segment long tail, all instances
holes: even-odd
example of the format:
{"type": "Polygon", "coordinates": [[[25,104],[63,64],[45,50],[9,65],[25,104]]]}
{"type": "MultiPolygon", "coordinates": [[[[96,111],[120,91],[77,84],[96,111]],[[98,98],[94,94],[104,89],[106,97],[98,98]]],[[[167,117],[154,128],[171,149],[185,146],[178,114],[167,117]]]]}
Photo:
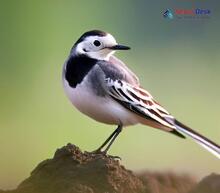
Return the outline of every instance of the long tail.
{"type": "Polygon", "coordinates": [[[178,131],[186,135],[191,137],[196,142],[210,152],[218,158],[220,159],[220,146],[207,138],[200,134],[196,132],[190,128],[178,121],[174,119],[175,120],[170,120],[168,121],[172,121],[173,125],[175,125],[177,131],[178,131]]]}

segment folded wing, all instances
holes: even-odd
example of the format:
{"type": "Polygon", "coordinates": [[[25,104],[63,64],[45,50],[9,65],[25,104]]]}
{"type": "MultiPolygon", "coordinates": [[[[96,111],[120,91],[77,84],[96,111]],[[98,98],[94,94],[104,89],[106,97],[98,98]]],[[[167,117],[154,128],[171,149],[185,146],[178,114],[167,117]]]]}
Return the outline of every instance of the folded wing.
{"type": "Polygon", "coordinates": [[[149,121],[150,119],[151,123],[155,123],[156,124],[151,124],[151,126],[172,132],[180,137],[184,138],[184,136],[175,130],[176,128],[173,124],[168,121],[167,119],[173,119],[173,116],[154,100],[151,94],[145,90],[137,86],[132,85],[124,81],[120,80],[113,80],[107,77],[106,81],[108,89],[109,94],[112,98],[118,102],[126,108],[130,110],[149,121]]]}

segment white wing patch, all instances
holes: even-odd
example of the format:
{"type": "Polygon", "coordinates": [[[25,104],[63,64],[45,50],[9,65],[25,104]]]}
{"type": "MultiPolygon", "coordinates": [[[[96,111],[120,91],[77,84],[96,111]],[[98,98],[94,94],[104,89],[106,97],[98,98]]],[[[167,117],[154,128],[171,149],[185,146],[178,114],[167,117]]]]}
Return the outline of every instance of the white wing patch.
{"type": "Polygon", "coordinates": [[[106,81],[108,89],[109,94],[115,99],[134,112],[146,118],[149,118],[154,120],[158,123],[170,128],[175,129],[176,127],[166,120],[169,118],[173,119],[173,116],[154,100],[151,94],[145,90],[139,87],[135,86],[132,85],[121,80],[115,80],[115,81],[107,77],[106,81]]]}

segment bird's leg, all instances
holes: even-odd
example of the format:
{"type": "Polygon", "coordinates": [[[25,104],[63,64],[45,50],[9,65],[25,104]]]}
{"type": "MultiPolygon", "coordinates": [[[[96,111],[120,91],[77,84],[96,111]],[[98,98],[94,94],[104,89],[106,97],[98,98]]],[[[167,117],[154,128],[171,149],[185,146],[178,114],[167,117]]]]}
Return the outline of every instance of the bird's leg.
{"type": "Polygon", "coordinates": [[[115,130],[106,140],[98,149],[92,152],[92,153],[96,153],[100,154],[98,153],[102,154],[106,154],[109,149],[119,134],[122,130],[122,125],[118,125],[118,126],[115,130]],[[102,151],[102,148],[106,146],[107,145],[108,143],[108,145],[104,151],[102,151]]]}
{"type": "Polygon", "coordinates": [[[107,152],[110,148],[113,143],[122,130],[122,125],[118,125],[118,127],[117,127],[115,135],[113,136],[110,142],[107,146],[105,150],[104,149],[103,153],[107,154],[107,152]]]}

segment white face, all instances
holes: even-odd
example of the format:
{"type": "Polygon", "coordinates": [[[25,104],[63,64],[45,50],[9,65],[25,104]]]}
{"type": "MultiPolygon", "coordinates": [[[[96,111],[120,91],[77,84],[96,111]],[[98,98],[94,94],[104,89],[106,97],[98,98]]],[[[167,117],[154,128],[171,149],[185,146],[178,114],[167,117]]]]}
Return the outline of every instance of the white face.
{"type": "Polygon", "coordinates": [[[107,34],[106,36],[91,36],[86,38],[76,46],[75,51],[76,54],[83,54],[87,55],[92,58],[103,60],[108,60],[111,55],[114,54],[115,51],[109,48],[116,45],[117,45],[117,43],[115,39],[111,34],[107,34]]]}

